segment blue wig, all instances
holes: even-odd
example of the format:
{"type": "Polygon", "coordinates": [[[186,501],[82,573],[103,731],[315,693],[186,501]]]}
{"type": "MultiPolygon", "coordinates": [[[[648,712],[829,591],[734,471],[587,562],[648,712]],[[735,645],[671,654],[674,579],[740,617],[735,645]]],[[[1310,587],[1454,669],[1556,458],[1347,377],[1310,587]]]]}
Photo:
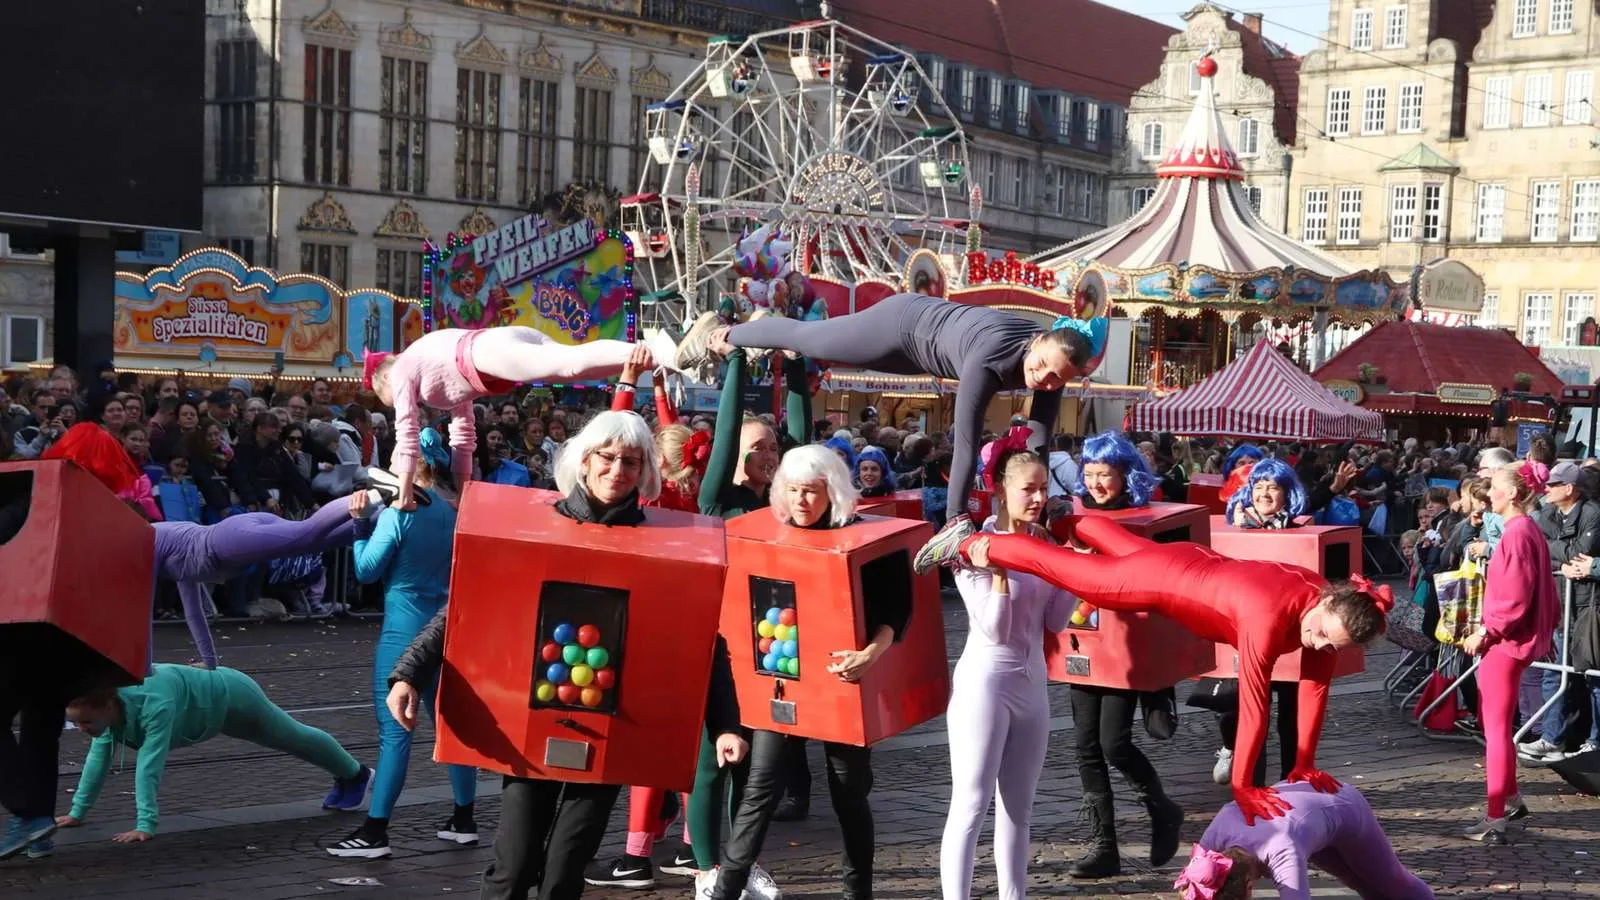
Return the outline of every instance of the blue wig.
{"type": "Polygon", "coordinates": [[[1159,480],[1150,470],[1143,456],[1120,432],[1107,431],[1084,440],[1074,491],[1080,497],[1087,493],[1084,477],[1084,468],[1089,464],[1107,464],[1122,473],[1125,493],[1133,507],[1144,507],[1148,505],[1159,480]]]}
{"type": "Polygon", "coordinates": [[[860,452],[851,468],[856,486],[861,488],[859,467],[862,462],[873,461],[879,465],[883,473],[883,481],[891,491],[898,490],[895,475],[885,451],[878,447],[869,445],[860,452]]]}
{"type": "Polygon", "coordinates": [[[1304,488],[1293,468],[1280,459],[1270,457],[1262,459],[1251,468],[1244,484],[1227,502],[1227,516],[1230,523],[1236,510],[1251,505],[1253,486],[1262,481],[1273,481],[1283,490],[1285,497],[1285,510],[1291,518],[1297,518],[1305,514],[1307,498],[1304,488]]]}
{"type": "Polygon", "coordinates": [[[854,473],[856,466],[856,455],[850,440],[841,435],[836,435],[825,441],[824,446],[842,455],[849,469],[854,473]]]}
{"type": "Polygon", "coordinates": [[[1261,461],[1265,455],[1261,449],[1252,444],[1244,443],[1235,448],[1226,459],[1221,474],[1225,480],[1233,471],[1243,460],[1261,461]]]}

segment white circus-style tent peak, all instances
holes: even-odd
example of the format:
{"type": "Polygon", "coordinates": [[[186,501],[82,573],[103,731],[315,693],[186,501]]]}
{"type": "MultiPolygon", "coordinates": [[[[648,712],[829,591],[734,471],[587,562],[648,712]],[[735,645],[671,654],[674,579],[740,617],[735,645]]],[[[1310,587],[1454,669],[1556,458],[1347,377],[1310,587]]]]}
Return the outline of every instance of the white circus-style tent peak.
{"type": "Polygon", "coordinates": [[[1356,271],[1340,260],[1293,240],[1264,223],[1251,207],[1243,185],[1244,172],[1226,136],[1215,102],[1213,83],[1218,65],[1208,56],[1197,63],[1202,85],[1194,107],[1182,132],[1157,168],[1158,190],[1142,209],[1126,221],[1035,256],[1031,262],[1058,272],[1088,262],[1125,270],[1146,269],[1166,263],[1205,266],[1221,272],[1245,273],[1290,267],[1333,279],[1356,271]]]}
{"type": "Polygon", "coordinates": [[[1340,399],[1292,363],[1269,342],[1263,339],[1248,353],[1196,385],[1156,401],[1135,405],[1131,422],[1133,431],[1167,432],[1180,435],[1323,442],[1354,440],[1379,443],[1385,439],[1383,416],[1340,399]]]}

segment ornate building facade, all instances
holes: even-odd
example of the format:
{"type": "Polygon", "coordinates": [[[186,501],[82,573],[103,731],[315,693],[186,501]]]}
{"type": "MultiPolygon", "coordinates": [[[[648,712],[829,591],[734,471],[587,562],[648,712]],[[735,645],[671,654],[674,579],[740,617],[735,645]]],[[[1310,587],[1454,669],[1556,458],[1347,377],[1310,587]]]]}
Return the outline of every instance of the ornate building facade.
{"type": "Polygon", "coordinates": [[[1595,9],[1564,0],[1444,0],[1434,3],[1333,0],[1324,49],[1307,55],[1301,67],[1300,123],[1289,221],[1293,235],[1365,266],[1388,268],[1397,279],[1408,277],[1414,265],[1442,257],[1458,258],[1483,276],[1486,294],[1477,324],[1509,328],[1529,346],[1572,345],[1584,320],[1598,314],[1596,274],[1600,259],[1600,155],[1592,98],[1599,61],[1590,47],[1599,34],[1595,9]]]}

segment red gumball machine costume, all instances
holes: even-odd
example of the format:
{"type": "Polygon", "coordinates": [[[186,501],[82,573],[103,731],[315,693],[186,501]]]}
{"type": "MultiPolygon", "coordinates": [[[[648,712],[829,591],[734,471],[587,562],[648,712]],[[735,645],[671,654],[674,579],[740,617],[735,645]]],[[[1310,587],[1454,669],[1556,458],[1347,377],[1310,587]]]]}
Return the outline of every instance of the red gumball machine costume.
{"type": "MultiPolygon", "coordinates": [[[[1282,564],[1228,559],[1205,547],[1184,543],[1158,544],[1127,532],[1113,521],[1088,516],[1076,524],[1075,537],[1100,555],[1083,554],[1020,535],[978,535],[963,542],[963,556],[976,540],[987,540],[989,565],[1041,577],[1104,609],[1128,612],[1158,612],[1171,617],[1201,637],[1238,647],[1240,662],[1240,722],[1231,782],[1235,799],[1249,821],[1278,816],[1284,808],[1271,787],[1251,787],[1251,777],[1265,732],[1269,677],[1277,657],[1301,649],[1301,619],[1320,602],[1327,582],[1308,570],[1282,564]]],[[[1297,763],[1289,781],[1306,781],[1323,791],[1337,790],[1337,781],[1315,767],[1315,757],[1335,662],[1334,652],[1305,652],[1301,667],[1297,763]]],[[[1393,602],[1386,588],[1375,588],[1358,580],[1381,610],[1393,602]]]]}

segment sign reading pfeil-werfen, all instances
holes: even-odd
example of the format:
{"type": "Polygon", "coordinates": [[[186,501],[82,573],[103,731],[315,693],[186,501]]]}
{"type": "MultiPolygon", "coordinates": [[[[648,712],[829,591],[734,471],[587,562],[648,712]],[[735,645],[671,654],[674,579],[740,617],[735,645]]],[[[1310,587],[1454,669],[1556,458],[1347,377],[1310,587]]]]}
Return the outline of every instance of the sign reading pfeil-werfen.
{"type": "Polygon", "coordinates": [[[1487,404],[1493,402],[1495,395],[1494,389],[1488,385],[1465,384],[1459,383],[1440,383],[1437,388],[1436,395],[1441,402],[1465,404],[1487,404]]]}
{"type": "Polygon", "coordinates": [[[886,193],[881,179],[871,163],[853,154],[838,152],[827,152],[808,160],[800,169],[790,190],[792,200],[808,211],[836,215],[864,215],[883,208],[886,193]]]}

